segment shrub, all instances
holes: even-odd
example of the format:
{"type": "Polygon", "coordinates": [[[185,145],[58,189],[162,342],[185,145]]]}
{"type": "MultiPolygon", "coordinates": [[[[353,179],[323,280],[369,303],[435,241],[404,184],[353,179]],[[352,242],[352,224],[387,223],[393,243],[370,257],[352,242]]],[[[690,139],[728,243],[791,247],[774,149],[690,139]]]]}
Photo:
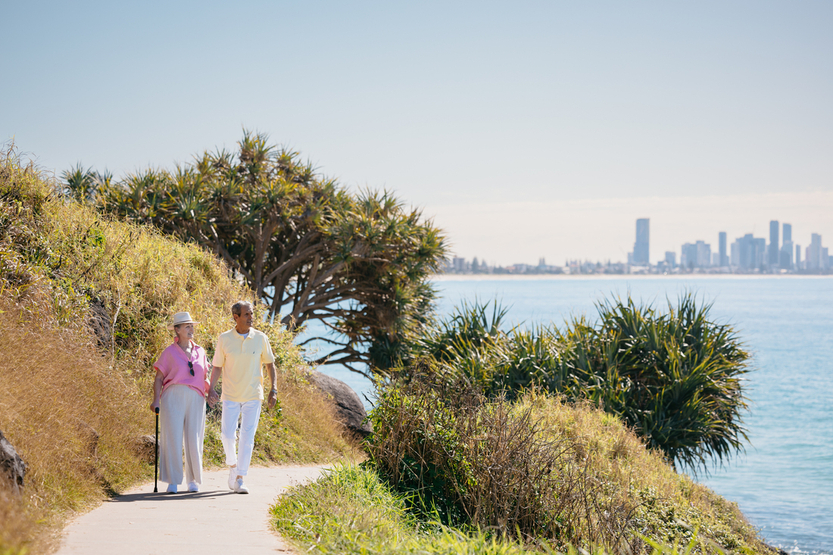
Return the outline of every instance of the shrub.
{"type": "Polygon", "coordinates": [[[698,303],[693,294],[685,294],[662,315],[649,306],[638,306],[631,298],[599,304],[599,321],[592,327],[578,321],[557,336],[561,352],[563,384],[553,390],[563,389],[573,398],[583,397],[591,400],[607,411],[619,416],[654,448],[661,450],[672,463],[681,463],[690,468],[707,465],[709,457],[718,462],[743,448],[742,441],[747,439],[740,415],[747,406],[742,389],[742,377],[748,371],[747,362],[749,357],[731,326],[714,323],[709,317],[710,305],[698,303]],[[571,380],[573,376],[581,385],[580,390],[571,380]]]}
{"type": "Polygon", "coordinates": [[[397,373],[408,380],[426,372],[450,381],[463,380],[481,389],[487,396],[515,399],[528,389],[538,388],[578,400],[586,399],[620,418],[646,440],[649,446],[663,451],[668,461],[694,469],[707,466],[710,459],[718,463],[743,447],[746,437],[741,418],[746,405],[742,384],[749,357],[732,327],[714,322],[709,315],[710,305],[701,303],[691,294],[686,294],[663,314],[650,306],[638,305],[630,298],[598,304],[598,320],[593,324],[584,317],[571,319],[562,330],[547,326],[501,331],[500,326],[505,310],[495,305],[490,319],[487,315],[488,305],[466,303],[450,317],[426,329],[407,365],[397,373]]]}
{"type": "Polygon", "coordinates": [[[465,383],[411,381],[405,385],[392,384],[384,391],[372,413],[375,434],[366,442],[371,465],[398,491],[406,495],[410,506],[425,518],[438,518],[446,525],[483,530],[529,543],[544,541],[550,548],[563,549],[570,545],[588,549],[601,547],[610,552],[647,553],[651,550],[640,534],[661,542],[691,541],[694,529],[700,526],[703,538],[729,549],[744,547],[761,552],[766,550],[737,507],[674,471],[657,453],[651,451],[616,417],[586,404],[572,407],[559,398],[528,391],[512,403],[499,399],[489,399],[465,383]]]}

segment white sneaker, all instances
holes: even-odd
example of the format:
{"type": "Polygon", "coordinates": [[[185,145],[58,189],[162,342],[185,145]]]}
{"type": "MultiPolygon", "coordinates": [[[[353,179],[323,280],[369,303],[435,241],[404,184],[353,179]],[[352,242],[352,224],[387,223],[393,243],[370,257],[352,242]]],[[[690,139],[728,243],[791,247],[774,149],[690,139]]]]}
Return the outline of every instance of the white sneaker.
{"type": "Polygon", "coordinates": [[[169,493],[177,493],[177,484],[174,484],[172,483],[168,485],[166,492],[169,493]]]}
{"type": "Polygon", "coordinates": [[[249,490],[248,489],[244,483],[242,478],[238,478],[236,481],[235,486],[236,486],[234,491],[239,494],[248,494],[249,490]]]}
{"type": "Polygon", "coordinates": [[[195,482],[189,482],[188,485],[188,491],[193,493],[194,492],[199,492],[199,485],[195,482]]]}
{"type": "Polygon", "coordinates": [[[229,469],[228,485],[230,490],[236,491],[237,471],[236,465],[229,469]]]}

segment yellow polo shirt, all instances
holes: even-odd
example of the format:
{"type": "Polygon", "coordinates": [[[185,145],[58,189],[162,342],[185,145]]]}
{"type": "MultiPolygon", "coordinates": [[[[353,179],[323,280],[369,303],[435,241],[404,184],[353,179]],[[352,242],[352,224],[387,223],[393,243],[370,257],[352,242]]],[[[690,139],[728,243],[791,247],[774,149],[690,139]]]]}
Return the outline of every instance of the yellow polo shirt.
{"type": "Polygon", "coordinates": [[[234,329],[222,333],[218,338],[212,364],[222,368],[222,400],[242,403],[256,399],[264,400],[262,364],[273,363],[275,359],[267,335],[251,327],[245,338],[234,329]]]}

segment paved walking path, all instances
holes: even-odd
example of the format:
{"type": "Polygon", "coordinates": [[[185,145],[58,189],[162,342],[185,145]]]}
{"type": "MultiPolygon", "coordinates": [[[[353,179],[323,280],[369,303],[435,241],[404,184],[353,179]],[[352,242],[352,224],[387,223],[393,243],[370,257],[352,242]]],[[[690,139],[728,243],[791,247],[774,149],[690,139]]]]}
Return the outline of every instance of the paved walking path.
{"type": "Polygon", "coordinates": [[[58,555],[128,555],[199,554],[246,555],[251,554],[292,553],[291,549],[269,526],[268,508],[288,486],[312,480],[321,475],[322,467],[283,466],[250,468],[246,481],[250,494],[246,495],[230,493],[227,484],[228,471],[203,472],[203,482],[200,493],[163,494],[166,484],[160,483],[160,493],[153,494],[153,483],[142,485],[106,502],[101,506],[75,520],[66,528],[58,555]]]}

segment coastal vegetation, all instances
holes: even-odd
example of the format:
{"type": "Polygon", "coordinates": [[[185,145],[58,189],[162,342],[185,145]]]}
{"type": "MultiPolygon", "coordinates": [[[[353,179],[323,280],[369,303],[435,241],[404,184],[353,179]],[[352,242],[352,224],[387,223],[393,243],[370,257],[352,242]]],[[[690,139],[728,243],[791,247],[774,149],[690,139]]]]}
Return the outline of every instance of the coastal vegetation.
{"type": "Polygon", "coordinates": [[[443,234],[415,208],[408,208],[388,192],[364,190],[354,194],[338,184],[317,174],[309,163],[302,163],[297,152],[269,145],[266,135],[245,132],[236,151],[203,152],[195,157],[195,163],[168,170],[149,169],[118,179],[79,166],[63,174],[68,195],[127,221],[148,224],[181,240],[200,244],[223,260],[265,304],[268,317],[277,318],[291,331],[312,320],[322,322],[327,333],[307,338],[306,342],[323,342],[331,346],[314,363],[340,364],[360,373],[390,367],[405,347],[404,340],[427,319],[435,293],[427,278],[438,271],[447,251],[443,234]]]}
{"type": "Polygon", "coordinates": [[[464,381],[420,379],[385,390],[371,414],[375,433],[367,441],[369,464],[394,490],[404,495],[414,513],[449,526],[488,531],[526,544],[541,542],[561,551],[570,545],[587,549],[602,547],[609,552],[643,553],[651,549],[644,538],[670,544],[690,541],[698,528],[702,540],[726,550],[765,549],[737,507],[669,466],[662,452],[648,447],[621,419],[594,406],[591,402],[572,402],[561,396],[529,389],[514,399],[491,398],[464,381]]]}
{"type": "Polygon", "coordinates": [[[375,432],[364,441],[368,459],[360,468],[342,466],[317,483],[296,488],[273,506],[273,525],[305,551],[324,553],[469,553],[583,552],[604,553],[772,553],[736,506],[677,470],[706,470],[742,449],[743,378],[750,358],[733,329],[710,318],[710,306],[687,293],[663,312],[628,298],[599,303],[597,319],[575,318],[560,328],[505,329],[506,310],[492,303],[464,303],[448,318],[431,321],[409,343],[410,349],[386,378],[377,380],[378,396],[370,417],[375,432]]]}
{"type": "Polygon", "coordinates": [[[389,391],[374,412],[374,426],[380,426],[368,445],[370,460],[360,466],[340,465],[316,482],[296,487],[277,500],[272,510],[273,527],[303,551],[323,554],[360,553],[492,553],[496,554],[571,553],[772,553],[735,505],[666,464],[660,452],[650,450],[617,418],[586,403],[575,404],[558,397],[528,391],[513,403],[486,398],[460,383],[443,393],[438,387],[413,383],[389,391]]]}
{"type": "MultiPolygon", "coordinates": [[[[154,448],[145,439],[155,428],[149,408],[154,359],[173,340],[165,325],[173,311],[188,310],[200,321],[195,339],[211,353],[216,336],[231,326],[230,305],[238,299],[256,300],[248,288],[230,277],[229,268],[210,251],[166,235],[146,225],[118,221],[61,194],[55,182],[9,148],[0,155],[0,315],[0,387],[5,392],[0,402],[0,429],[28,464],[22,495],[15,494],[0,480],[0,553],[46,552],[53,546],[57,530],[70,516],[131,485],[152,478],[154,448]]],[[[293,345],[293,336],[276,323],[265,322],[259,327],[270,336],[280,369],[279,406],[263,415],[258,432],[255,460],[263,462],[327,462],[358,456],[332,415],[332,407],[304,381],[302,352],[293,345]]],[[[205,458],[208,465],[222,464],[218,413],[210,411],[207,425],[205,458]]],[[[266,316],[261,304],[255,302],[259,318],[266,316]]]]}
{"type": "Polygon", "coordinates": [[[723,461],[742,448],[745,437],[741,417],[746,405],[741,386],[750,358],[732,327],[712,321],[709,305],[686,293],[664,312],[625,298],[599,303],[596,319],[571,319],[561,328],[504,329],[506,310],[492,303],[464,303],[450,317],[429,322],[409,343],[410,349],[386,378],[377,380],[378,396],[370,417],[375,432],[364,441],[368,459],[361,469],[340,468],[320,482],[299,488],[274,506],[274,526],[304,549],[323,553],[470,552],[516,553],[580,550],[607,553],[673,552],[679,544],[696,553],[734,552],[763,553],[771,552],[736,506],[676,470],[680,466],[696,472],[723,461]]]}
{"type": "Polygon", "coordinates": [[[278,499],[271,511],[272,524],[279,533],[307,553],[356,555],[445,554],[524,555],[539,552],[526,549],[518,543],[482,532],[464,533],[456,529],[419,520],[409,509],[406,499],[393,491],[374,471],[354,465],[339,465],[314,483],[293,488],[278,499]]]}
{"type": "MultiPolygon", "coordinates": [[[[262,415],[254,460],[262,462],[328,462],[367,458],[363,465],[341,464],[320,481],[294,489],[273,507],[274,527],[305,549],[326,553],[474,552],[497,553],[555,552],[644,553],[686,546],[686,552],[769,552],[737,507],[676,470],[709,468],[743,448],[743,379],[750,357],[732,328],[712,321],[708,306],[688,294],[661,311],[626,298],[599,303],[596,319],[576,318],[561,326],[506,329],[504,308],[492,303],[464,304],[448,318],[434,318],[430,277],[445,253],[445,238],[430,222],[386,193],[350,193],[298,161],[298,154],[269,146],[265,136],[246,133],[236,153],[203,153],[194,164],[171,171],[147,170],[118,181],[80,166],[66,173],[60,186],[8,149],[0,161],[0,280],[2,323],[0,386],[16,393],[0,402],[0,428],[30,464],[23,496],[0,488],[0,552],[47,551],[52,531],[70,515],[152,474],[145,437],[154,427],[148,406],[153,360],[172,339],[164,325],[173,310],[188,310],[200,321],[198,341],[211,353],[217,333],[228,328],[230,303],[241,298],[255,301],[256,315],[272,341],[281,371],[278,407],[262,415]],[[378,400],[370,416],[373,429],[360,452],[346,440],[329,404],[306,383],[304,353],[294,334],[313,319],[325,322],[335,349],[330,360],[376,376],[378,400]]],[[[209,465],[223,462],[217,411],[209,411],[205,457],[209,465]]]]}
{"type": "Polygon", "coordinates": [[[433,322],[412,342],[413,348],[395,375],[404,381],[433,375],[438,382],[465,382],[491,398],[500,397],[513,400],[529,389],[551,392],[573,401],[587,401],[614,415],[635,431],[650,448],[660,450],[671,465],[680,464],[692,470],[722,461],[741,449],[746,436],[741,417],[747,406],[741,383],[748,368],[749,355],[731,326],[715,322],[710,316],[710,306],[688,293],[662,312],[651,306],[638,304],[631,297],[599,302],[594,322],[583,316],[569,320],[561,329],[553,325],[504,330],[505,309],[490,303],[465,303],[447,318],[433,322]]]}

